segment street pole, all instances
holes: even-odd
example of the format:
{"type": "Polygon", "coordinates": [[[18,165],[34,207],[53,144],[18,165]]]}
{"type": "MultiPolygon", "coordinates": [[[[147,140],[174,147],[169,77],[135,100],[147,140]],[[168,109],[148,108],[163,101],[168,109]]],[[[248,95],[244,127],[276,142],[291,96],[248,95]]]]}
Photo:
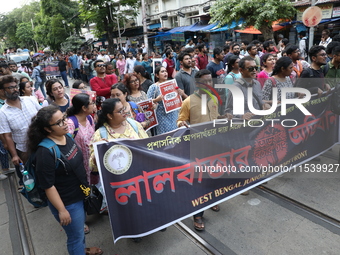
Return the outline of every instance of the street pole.
{"type": "MultiPolygon", "coordinates": [[[[314,41],[314,29],[315,31],[314,27],[310,27],[309,32],[309,47],[308,51],[313,45],[314,41]]],[[[311,6],[315,6],[315,0],[312,0],[311,6]]],[[[309,61],[310,62],[311,62],[310,58],[309,61]]]]}
{"type": "Polygon", "coordinates": [[[147,31],[146,16],[145,4],[145,0],[141,0],[142,17],[143,29],[144,41],[144,45],[147,51],[148,52],[149,52],[148,41],[147,31]]]}
{"type": "Polygon", "coordinates": [[[116,17],[117,21],[117,26],[118,30],[119,40],[120,49],[122,50],[121,35],[119,21],[118,16],[118,12],[116,17]]]}
{"type": "MultiPolygon", "coordinates": [[[[37,43],[35,39],[33,39],[35,43],[36,47],[36,52],[38,52],[38,47],[37,43]]],[[[34,32],[34,26],[32,18],[31,19],[32,28],[33,34],[34,32]]]]}

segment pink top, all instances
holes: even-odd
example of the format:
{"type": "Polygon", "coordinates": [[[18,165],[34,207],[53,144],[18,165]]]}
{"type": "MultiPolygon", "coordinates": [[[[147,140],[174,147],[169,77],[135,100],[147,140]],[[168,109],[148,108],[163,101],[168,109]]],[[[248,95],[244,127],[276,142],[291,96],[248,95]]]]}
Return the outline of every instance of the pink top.
{"type": "MultiPolygon", "coordinates": [[[[90,150],[89,145],[90,147],[90,142],[95,130],[94,120],[92,118],[92,126],[88,119],[86,119],[86,126],[82,126],[79,122],[79,129],[77,134],[75,138],[74,137],[75,142],[77,145],[81,150],[83,154],[83,161],[87,176],[87,179],[90,184],[90,173],[91,171],[89,167],[90,150]]],[[[67,122],[69,130],[69,133],[73,135],[75,127],[74,122],[70,119],[69,118],[67,122]]]]}
{"type": "Polygon", "coordinates": [[[45,99],[41,91],[39,90],[38,90],[34,92],[35,97],[38,99],[39,103],[42,103],[45,99]]]}
{"type": "Polygon", "coordinates": [[[119,74],[119,75],[123,75],[124,73],[126,61],[123,59],[121,60],[117,60],[116,65],[117,70],[118,68],[119,74]]]}
{"type": "Polygon", "coordinates": [[[261,88],[263,88],[265,81],[269,78],[269,74],[264,70],[263,70],[257,75],[257,79],[260,83],[261,85],[261,88]]]}

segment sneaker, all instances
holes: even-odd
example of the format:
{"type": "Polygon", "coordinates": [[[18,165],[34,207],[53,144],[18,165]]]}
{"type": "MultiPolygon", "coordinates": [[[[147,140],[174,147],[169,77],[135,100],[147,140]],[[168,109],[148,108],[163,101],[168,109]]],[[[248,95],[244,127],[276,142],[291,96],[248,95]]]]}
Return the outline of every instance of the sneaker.
{"type": "Polygon", "coordinates": [[[14,173],[15,172],[15,168],[9,168],[9,170],[5,171],[3,169],[2,173],[3,171],[3,174],[8,175],[6,174],[14,173]]]}
{"type": "Polygon", "coordinates": [[[6,175],[2,174],[0,174],[0,180],[4,180],[8,178],[6,175]]]}

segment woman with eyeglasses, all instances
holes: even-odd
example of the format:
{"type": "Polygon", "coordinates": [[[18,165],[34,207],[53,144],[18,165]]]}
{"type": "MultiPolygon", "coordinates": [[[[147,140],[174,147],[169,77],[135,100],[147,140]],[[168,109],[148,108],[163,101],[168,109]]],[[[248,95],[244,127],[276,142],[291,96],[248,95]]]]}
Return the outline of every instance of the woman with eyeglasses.
{"type": "Polygon", "coordinates": [[[70,104],[70,100],[69,96],[65,93],[65,89],[62,83],[57,79],[50,79],[46,82],[45,87],[46,85],[46,91],[48,96],[46,101],[44,102],[42,106],[44,107],[51,104],[58,106],[61,111],[62,112],[66,112],[67,108],[69,108],[70,104]]]}
{"type": "Polygon", "coordinates": [[[119,98],[125,108],[125,112],[128,118],[131,118],[139,122],[146,130],[147,126],[148,128],[149,122],[145,117],[142,110],[134,101],[130,101],[129,98],[129,92],[127,87],[122,83],[117,83],[111,87],[111,98],[119,98]]]}
{"type": "Polygon", "coordinates": [[[128,119],[128,115],[126,107],[123,104],[119,97],[115,98],[111,98],[106,100],[102,103],[102,109],[98,113],[98,121],[95,127],[96,130],[91,140],[90,151],[90,167],[93,173],[98,173],[95,159],[93,146],[92,144],[101,140],[104,139],[108,140],[122,138],[133,139],[148,138],[148,136],[144,130],[140,123],[132,119],[128,119]],[[105,133],[106,137],[102,137],[102,133],[100,131],[101,126],[105,129],[105,133]]]}
{"type": "Polygon", "coordinates": [[[166,68],[162,66],[158,66],[155,70],[155,77],[156,83],[150,86],[147,93],[148,98],[151,98],[153,101],[153,103],[158,103],[158,105],[156,109],[156,113],[158,121],[158,125],[155,128],[155,135],[157,135],[165,133],[173,130],[177,128],[177,122],[179,110],[171,111],[173,112],[166,113],[165,108],[162,101],[163,97],[160,91],[159,84],[168,81],[168,74],[166,68]]]}
{"type": "Polygon", "coordinates": [[[127,88],[128,90],[128,94],[127,99],[136,103],[149,99],[148,98],[146,94],[142,89],[141,84],[140,86],[140,81],[136,74],[132,73],[127,73],[129,74],[125,74],[124,78],[123,83],[127,88]]]}
{"type": "Polygon", "coordinates": [[[56,105],[50,105],[39,110],[36,116],[32,118],[32,121],[28,131],[28,148],[30,153],[36,153],[36,171],[40,186],[45,190],[49,207],[55,218],[63,228],[67,236],[67,245],[68,253],[72,255],[85,254],[96,254],[100,255],[104,252],[97,247],[85,248],[85,240],[84,227],[85,219],[84,200],[85,196],[79,185],[88,185],[86,176],[86,172],[83,163],[83,156],[80,150],[72,138],[68,134],[68,128],[66,116],[60,110],[56,105]],[[48,148],[43,147],[38,145],[45,138],[52,140],[56,144],[63,155],[59,161],[58,167],[56,169],[55,157],[48,148]]]}

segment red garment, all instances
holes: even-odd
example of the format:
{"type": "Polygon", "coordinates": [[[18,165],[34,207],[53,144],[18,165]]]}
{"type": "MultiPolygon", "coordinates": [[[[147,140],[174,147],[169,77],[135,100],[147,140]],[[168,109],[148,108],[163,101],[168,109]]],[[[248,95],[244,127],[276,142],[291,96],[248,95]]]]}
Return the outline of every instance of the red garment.
{"type": "Polygon", "coordinates": [[[164,61],[165,62],[167,63],[167,67],[166,68],[168,75],[168,77],[172,77],[173,71],[174,73],[175,66],[174,61],[172,59],[170,60],[167,58],[165,58],[164,61]]]}
{"type": "Polygon", "coordinates": [[[206,69],[207,63],[208,65],[208,55],[204,54],[205,55],[199,54],[198,54],[196,58],[197,59],[196,62],[196,66],[197,66],[199,70],[206,69]]]}
{"type": "Polygon", "coordinates": [[[110,74],[112,75],[106,75],[104,79],[97,77],[95,77],[90,80],[90,84],[93,91],[96,91],[97,96],[103,96],[106,98],[110,98],[111,94],[111,86],[117,83],[118,81],[117,76],[114,74],[110,74]]]}

